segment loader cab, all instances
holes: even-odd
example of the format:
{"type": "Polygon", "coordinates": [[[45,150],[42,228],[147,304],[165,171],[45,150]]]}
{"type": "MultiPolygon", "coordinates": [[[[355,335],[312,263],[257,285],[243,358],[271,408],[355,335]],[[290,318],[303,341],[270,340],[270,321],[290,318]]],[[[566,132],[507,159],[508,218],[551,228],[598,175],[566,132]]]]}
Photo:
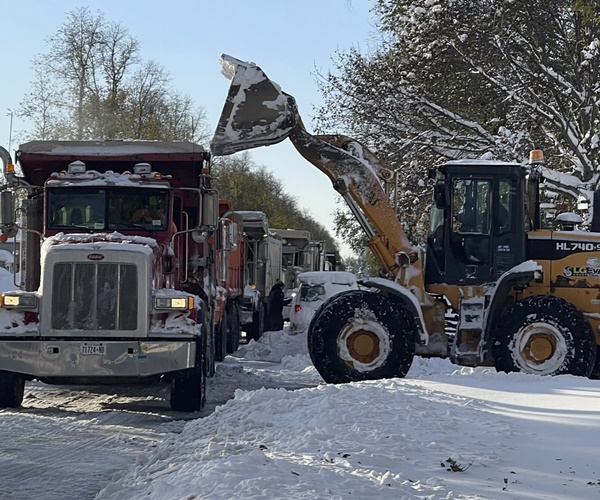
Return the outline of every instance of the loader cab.
{"type": "Polygon", "coordinates": [[[517,164],[471,160],[463,160],[442,165],[437,169],[427,246],[425,270],[426,282],[431,284],[476,285],[495,281],[506,271],[525,260],[524,195],[525,170],[517,164]]]}

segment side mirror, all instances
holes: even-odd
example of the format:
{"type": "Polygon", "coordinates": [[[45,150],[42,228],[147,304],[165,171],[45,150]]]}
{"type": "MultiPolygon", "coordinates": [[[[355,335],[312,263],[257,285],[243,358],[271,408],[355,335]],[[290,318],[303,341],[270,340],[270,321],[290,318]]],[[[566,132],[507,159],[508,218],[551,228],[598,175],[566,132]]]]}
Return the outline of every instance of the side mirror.
{"type": "Polygon", "coordinates": [[[437,183],[434,188],[434,200],[436,207],[442,209],[446,209],[450,207],[450,186],[446,183],[437,183]]]}
{"type": "Polygon", "coordinates": [[[14,207],[14,196],[12,191],[2,191],[0,194],[0,225],[14,225],[16,221],[14,215],[15,212],[14,207]]]}
{"type": "Polygon", "coordinates": [[[222,249],[225,251],[229,251],[233,250],[237,248],[237,237],[238,227],[235,222],[231,222],[227,219],[222,221],[221,232],[222,249]]]}
{"type": "Polygon", "coordinates": [[[201,226],[204,227],[214,229],[217,227],[219,218],[219,196],[217,190],[207,190],[202,195],[201,220],[201,226]]]}

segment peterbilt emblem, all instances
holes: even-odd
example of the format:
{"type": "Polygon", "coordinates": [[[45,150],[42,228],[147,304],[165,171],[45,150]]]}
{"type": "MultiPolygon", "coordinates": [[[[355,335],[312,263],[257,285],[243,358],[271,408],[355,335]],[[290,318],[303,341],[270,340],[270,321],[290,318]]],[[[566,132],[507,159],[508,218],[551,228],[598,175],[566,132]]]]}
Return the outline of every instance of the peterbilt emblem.
{"type": "Polygon", "coordinates": [[[104,255],[99,253],[91,253],[93,254],[88,254],[87,257],[90,260],[96,261],[105,259],[104,258],[104,255]]]}

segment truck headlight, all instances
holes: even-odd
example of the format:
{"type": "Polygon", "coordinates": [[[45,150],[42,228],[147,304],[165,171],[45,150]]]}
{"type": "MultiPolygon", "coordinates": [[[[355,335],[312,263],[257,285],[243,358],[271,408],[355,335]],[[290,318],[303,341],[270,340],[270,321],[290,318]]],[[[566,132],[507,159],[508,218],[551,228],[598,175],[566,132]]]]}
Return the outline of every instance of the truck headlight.
{"type": "Polygon", "coordinates": [[[12,294],[10,292],[6,293],[0,294],[0,307],[8,308],[31,309],[35,309],[37,306],[37,296],[34,294],[12,294]]]}
{"type": "Polygon", "coordinates": [[[190,310],[194,308],[194,298],[191,296],[184,297],[155,297],[155,309],[164,310],[172,310],[190,309],[190,310]]]}

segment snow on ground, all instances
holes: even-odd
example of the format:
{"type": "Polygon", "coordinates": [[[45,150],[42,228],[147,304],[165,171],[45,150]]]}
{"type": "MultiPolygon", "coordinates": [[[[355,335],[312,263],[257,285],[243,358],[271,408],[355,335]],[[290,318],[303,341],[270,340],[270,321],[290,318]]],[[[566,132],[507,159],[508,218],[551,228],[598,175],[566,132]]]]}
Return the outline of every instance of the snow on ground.
{"type": "Polygon", "coordinates": [[[232,386],[244,387],[248,368],[243,360],[281,361],[279,373],[270,362],[264,376],[298,381],[299,385],[320,385],[292,390],[274,387],[235,391],[235,396],[206,417],[187,422],[181,432],[168,435],[159,445],[138,455],[136,462],[117,476],[98,494],[97,499],[301,498],[488,499],[600,499],[600,469],[597,446],[600,435],[600,385],[595,381],[568,376],[549,378],[520,374],[499,374],[489,369],[459,368],[444,360],[416,360],[407,378],[341,385],[319,384],[320,378],[307,358],[304,335],[290,336],[286,330],[269,334],[256,343],[252,342],[229,360],[219,367],[214,387],[217,391],[225,379],[232,386]]]}
{"type": "Polygon", "coordinates": [[[118,388],[70,388],[30,382],[22,410],[0,410],[0,500],[33,498],[119,500],[128,499],[351,499],[600,499],[600,465],[597,448],[600,437],[600,383],[567,375],[554,378],[520,374],[499,374],[488,368],[459,368],[445,360],[417,358],[406,378],[340,385],[325,385],[309,360],[305,334],[291,335],[287,329],[268,333],[258,342],[252,341],[218,365],[215,377],[208,382],[208,407],[201,413],[179,414],[168,409],[166,388],[146,387],[131,396],[118,388]]]}

